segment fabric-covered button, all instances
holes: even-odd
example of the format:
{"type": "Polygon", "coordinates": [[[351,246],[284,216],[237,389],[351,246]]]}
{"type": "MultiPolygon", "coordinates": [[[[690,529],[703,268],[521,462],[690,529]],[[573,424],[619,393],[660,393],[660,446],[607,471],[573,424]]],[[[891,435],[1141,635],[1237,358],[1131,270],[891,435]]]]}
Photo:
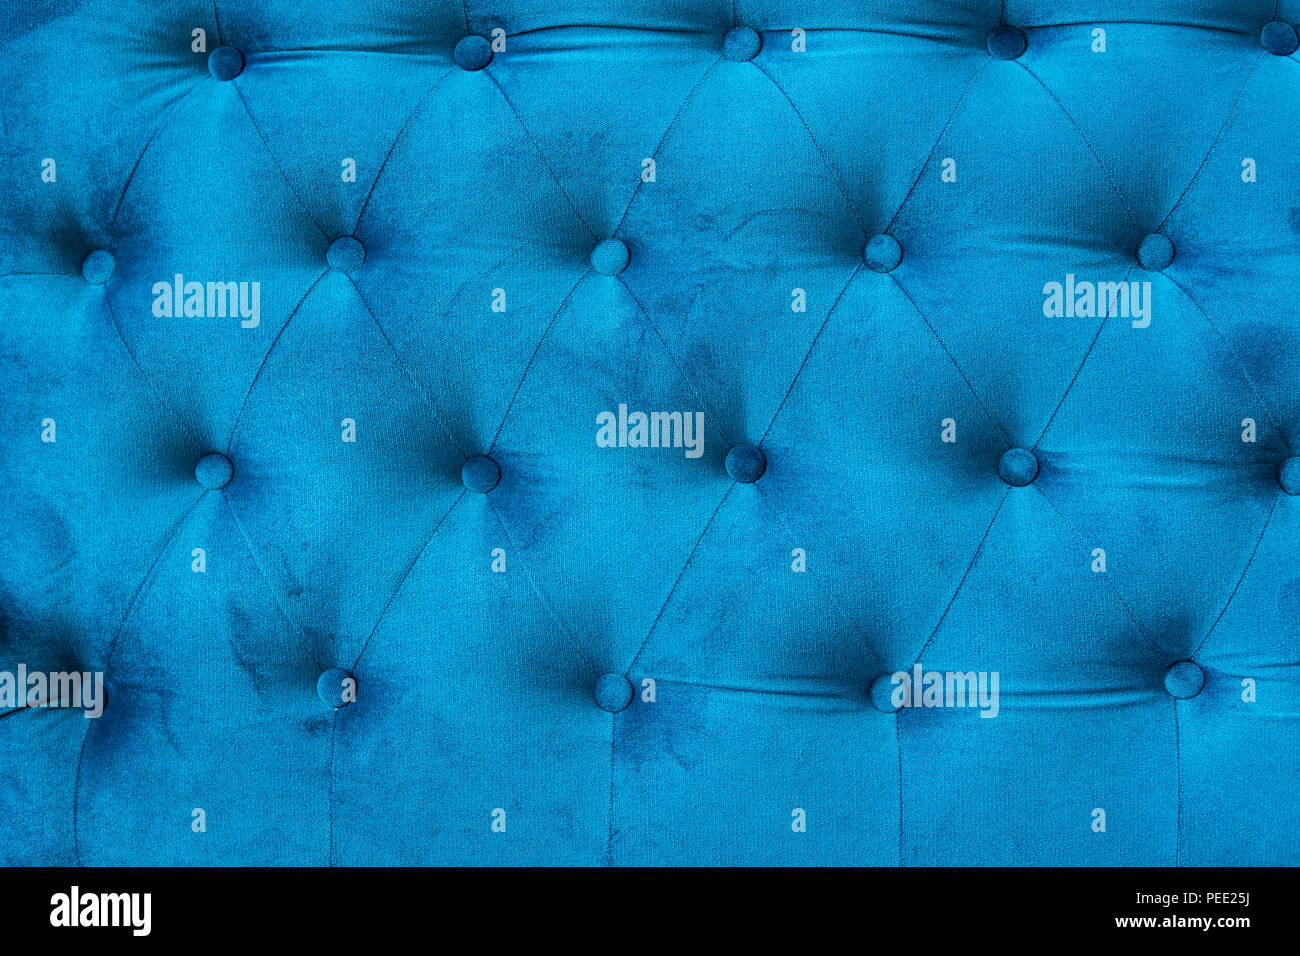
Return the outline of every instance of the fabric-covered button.
{"type": "Polygon", "coordinates": [[[467,71],[477,71],[483,69],[491,62],[492,56],[491,44],[486,38],[476,35],[469,35],[458,41],[454,50],[454,59],[458,66],[467,71]]]}
{"type": "Polygon", "coordinates": [[[986,42],[988,51],[993,57],[1004,60],[1015,60],[1024,53],[1027,47],[1027,38],[1023,31],[1016,27],[1006,24],[1001,24],[988,34],[986,42]]]}
{"type": "Polygon", "coordinates": [[[115,259],[108,250],[98,249],[89,253],[83,261],[81,269],[83,277],[88,283],[99,285],[105,284],[111,276],[115,268],[115,259]]]}
{"type": "Polygon", "coordinates": [[[1300,456],[1293,456],[1281,461],[1278,472],[1278,481],[1283,491],[1289,495],[1300,495],[1300,456]]]}
{"type": "Polygon", "coordinates": [[[347,273],[353,272],[364,263],[366,252],[362,243],[353,236],[345,235],[332,240],[327,252],[327,261],[331,268],[347,273]]]}
{"type": "Polygon", "coordinates": [[[196,479],[204,487],[210,490],[218,490],[227,486],[233,477],[233,465],[227,457],[220,453],[213,452],[203,456],[196,465],[195,472],[196,479]]]}
{"type": "Polygon", "coordinates": [[[1205,677],[1203,669],[1197,664],[1190,660],[1182,660],[1171,665],[1166,672],[1164,679],[1165,688],[1170,695],[1179,699],[1188,699],[1197,696],[1201,691],[1204,685],[1205,677]]]}
{"type": "Polygon", "coordinates": [[[629,263],[630,253],[625,243],[615,238],[607,238],[596,245],[591,254],[590,261],[592,268],[601,275],[614,276],[623,272],[629,263]]]}
{"type": "Polygon", "coordinates": [[[1138,263],[1145,269],[1152,271],[1161,271],[1170,265],[1174,259],[1175,251],[1172,243],[1165,235],[1158,233],[1148,235],[1141,240],[1137,252],[1138,263]]]}
{"type": "Polygon", "coordinates": [[[1039,463],[1035,455],[1029,450],[1022,448],[1012,448],[1003,453],[999,461],[998,469],[1001,477],[1006,483],[1018,487],[1027,485],[1034,481],[1038,473],[1039,463]]]}
{"type": "Polygon", "coordinates": [[[766,466],[765,455],[757,445],[747,443],[732,447],[725,458],[725,467],[728,474],[733,480],[742,483],[754,483],[764,474],[766,466]]]}
{"type": "Polygon", "coordinates": [[[241,51],[236,48],[222,45],[212,50],[209,56],[208,65],[211,75],[220,81],[229,81],[240,75],[244,67],[244,57],[241,51]]]}
{"type": "Polygon", "coordinates": [[[595,685],[593,694],[598,707],[610,713],[617,713],[627,708],[631,703],[634,693],[633,688],[629,680],[621,674],[610,673],[600,676],[595,685]]]}
{"type": "Polygon", "coordinates": [[[339,668],[331,668],[320,675],[317,684],[317,693],[323,703],[332,708],[337,709],[354,701],[356,686],[355,680],[349,671],[339,668]]]}
{"type": "Polygon", "coordinates": [[[900,264],[902,257],[902,251],[901,246],[895,238],[886,234],[880,234],[871,238],[865,247],[863,257],[865,265],[874,272],[881,273],[888,273],[900,264]]]}
{"type": "Polygon", "coordinates": [[[891,714],[895,713],[900,709],[894,705],[892,697],[895,686],[892,682],[892,675],[887,673],[880,675],[874,679],[870,686],[869,694],[873,707],[882,713],[891,714]]]}
{"type": "Polygon", "coordinates": [[[760,33],[748,26],[736,26],[728,31],[724,39],[724,55],[729,60],[741,62],[752,60],[760,51],[762,42],[760,33]]]}
{"type": "Polygon", "coordinates": [[[1292,25],[1283,21],[1273,21],[1266,24],[1262,29],[1260,38],[1263,46],[1269,53],[1280,56],[1289,56],[1296,51],[1300,43],[1300,38],[1292,25]]]}
{"type": "Polygon", "coordinates": [[[490,457],[483,455],[477,455],[466,460],[462,468],[462,480],[466,489],[473,493],[480,494],[486,494],[495,488],[501,478],[501,470],[497,462],[490,457]]]}

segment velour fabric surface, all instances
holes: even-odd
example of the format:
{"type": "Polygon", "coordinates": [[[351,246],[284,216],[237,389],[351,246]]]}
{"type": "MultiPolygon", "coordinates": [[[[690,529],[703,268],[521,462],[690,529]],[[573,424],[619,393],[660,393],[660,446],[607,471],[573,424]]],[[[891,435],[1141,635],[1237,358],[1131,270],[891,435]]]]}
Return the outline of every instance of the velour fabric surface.
{"type": "Polygon", "coordinates": [[[0,7],[0,426],[0,860],[8,864],[577,864],[1179,865],[1300,864],[1300,334],[1294,297],[1300,236],[1297,0],[604,0],[19,0],[0,7]]]}

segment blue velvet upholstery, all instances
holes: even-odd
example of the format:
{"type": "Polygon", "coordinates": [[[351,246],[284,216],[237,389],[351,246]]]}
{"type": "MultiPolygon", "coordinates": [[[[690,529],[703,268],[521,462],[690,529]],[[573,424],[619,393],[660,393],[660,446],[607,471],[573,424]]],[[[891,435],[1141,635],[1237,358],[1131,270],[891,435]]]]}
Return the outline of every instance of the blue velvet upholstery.
{"type": "Polygon", "coordinates": [[[15,698],[0,716],[0,859],[9,864],[1300,864],[1300,464],[1300,329],[1295,306],[1300,214],[1298,0],[498,0],[22,0],[0,6],[0,310],[0,522],[0,671],[103,672],[103,716],[15,698]],[[987,676],[997,706],[932,706],[900,681],[925,674],[987,676]]]}

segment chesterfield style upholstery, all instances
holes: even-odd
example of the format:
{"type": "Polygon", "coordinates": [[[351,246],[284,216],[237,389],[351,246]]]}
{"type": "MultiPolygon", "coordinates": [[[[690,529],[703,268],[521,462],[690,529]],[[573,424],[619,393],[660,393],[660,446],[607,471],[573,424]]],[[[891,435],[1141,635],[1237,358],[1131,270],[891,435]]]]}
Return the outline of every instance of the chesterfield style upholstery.
{"type": "Polygon", "coordinates": [[[1294,296],[1300,236],[1300,81],[1294,0],[736,0],[168,0],[16,0],[0,8],[1,204],[0,670],[12,676],[0,727],[0,858],[9,864],[1035,864],[1300,864],[1300,334],[1294,296]],[[18,673],[101,675],[101,716],[62,693],[28,695],[18,673]],[[921,690],[976,678],[981,705],[921,690]]]}

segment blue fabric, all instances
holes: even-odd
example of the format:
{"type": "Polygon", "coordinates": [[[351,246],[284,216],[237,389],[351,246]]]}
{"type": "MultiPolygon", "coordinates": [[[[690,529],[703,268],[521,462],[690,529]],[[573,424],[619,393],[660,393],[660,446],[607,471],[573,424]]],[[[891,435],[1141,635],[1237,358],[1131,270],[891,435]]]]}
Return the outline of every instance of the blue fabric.
{"type": "Polygon", "coordinates": [[[105,712],[12,704],[0,715],[0,860],[12,864],[1300,864],[1300,471],[1300,330],[1296,322],[1300,100],[1296,0],[962,0],[955,2],[472,0],[48,0],[0,5],[0,310],[0,528],[0,670],[103,672],[105,712]],[[986,706],[927,705],[926,674],[986,677],[986,706]],[[333,707],[342,672],[355,677],[356,701],[333,707]]]}

